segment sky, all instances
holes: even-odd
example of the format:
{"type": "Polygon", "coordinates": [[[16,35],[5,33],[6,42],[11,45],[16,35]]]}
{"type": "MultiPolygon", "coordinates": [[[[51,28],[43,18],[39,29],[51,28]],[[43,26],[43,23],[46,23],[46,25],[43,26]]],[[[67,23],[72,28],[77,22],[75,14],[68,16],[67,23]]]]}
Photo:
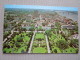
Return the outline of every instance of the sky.
{"type": "Polygon", "coordinates": [[[51,6],[44,6],[32,5],[4,5],[4,8],[19,8],[32,9],[44,9],[48,10],[46,9],[51,10],[59,10],[72,11],[78,11],[78,8],[74,7],[63,7],[51,6]]]}

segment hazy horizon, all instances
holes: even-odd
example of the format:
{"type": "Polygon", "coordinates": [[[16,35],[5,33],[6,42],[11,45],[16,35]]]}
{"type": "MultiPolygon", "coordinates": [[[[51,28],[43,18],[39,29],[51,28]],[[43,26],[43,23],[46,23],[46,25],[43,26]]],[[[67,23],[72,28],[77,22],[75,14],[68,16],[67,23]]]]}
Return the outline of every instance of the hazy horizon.
{"type": "Polygon", "coordinates": [[[71,11],[78,11],[78,8],[74,7],[63,7],[51,6],[43,6],[31,5],[4,5],[4,8],[15,8],[28,9],[37,9],[50,10],[58,10],[71,11]]]}

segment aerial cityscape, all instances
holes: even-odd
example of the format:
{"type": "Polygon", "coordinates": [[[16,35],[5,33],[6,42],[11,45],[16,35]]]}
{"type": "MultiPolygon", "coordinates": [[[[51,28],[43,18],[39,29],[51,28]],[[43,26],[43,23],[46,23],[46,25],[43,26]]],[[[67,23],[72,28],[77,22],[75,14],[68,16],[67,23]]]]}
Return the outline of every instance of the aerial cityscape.
{"type": "Polygon", "coordinates": [[[79,39],[78,32],[78,9],[74,7],[63,7],[41,6],[25,5],[5,5],[4,10],[4,23],[3,28],[4,26],[3,35],[3,53],[27,53],[25,54],[30,53],[78,53],[79,49],[79,45],[78,40],[79,39]]]}

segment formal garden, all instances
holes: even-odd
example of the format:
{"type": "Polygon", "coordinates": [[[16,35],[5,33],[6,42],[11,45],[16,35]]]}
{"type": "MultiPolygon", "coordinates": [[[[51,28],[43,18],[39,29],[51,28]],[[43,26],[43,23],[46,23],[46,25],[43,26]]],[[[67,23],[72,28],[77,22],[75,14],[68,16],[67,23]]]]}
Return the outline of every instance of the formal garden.
{"type": "Polygon", "coordinates": [[[33,43],[32,49],[31,53],[47,53],[48,52],[47,49],[45,37],[44,33],[37,32],[35,35],[35,37],[33,43]]]}
{"type": "Polygon", "coordinates": [[[46,31],[46,33],[48,37],[50,49],[51,53],[78,53],[78,40],[77,39],[73,39],[71,40],[67,38],[67,40],[64,36],[66,35],[63,36],[63,34],[57,32],[58,30],[54,30],[56,29],[52,30],[46,31]],[[56,32],[55,32],[55,31],[56,31],[56,32]]]}
{"type": "Polygon", "coordinates": [[[27,53],[28,49],[29,49],[30,43],[32,38],[33,32],[14,32],[14,33],[10,38],[6,38],[8,39],[3,43],[3,53],[27,53]]]}

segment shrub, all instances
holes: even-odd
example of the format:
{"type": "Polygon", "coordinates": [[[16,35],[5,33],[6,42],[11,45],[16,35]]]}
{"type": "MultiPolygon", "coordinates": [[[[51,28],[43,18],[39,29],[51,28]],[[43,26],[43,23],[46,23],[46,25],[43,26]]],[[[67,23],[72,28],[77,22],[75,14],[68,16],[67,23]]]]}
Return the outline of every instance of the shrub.
{"type": "Polygon", "coordinates": [[[78,39],[75,39],[71,40],[71,41],[69,45],[72,47],[74,46],[76,49],[78,46],[78,39]]]}
{"type": "Polygon", "coordinates": [[[68,43],[66,41],[60,40],[58,42],[57,40],[57,45],[60,49],[64,49],[68,48],[68,43]]]}

